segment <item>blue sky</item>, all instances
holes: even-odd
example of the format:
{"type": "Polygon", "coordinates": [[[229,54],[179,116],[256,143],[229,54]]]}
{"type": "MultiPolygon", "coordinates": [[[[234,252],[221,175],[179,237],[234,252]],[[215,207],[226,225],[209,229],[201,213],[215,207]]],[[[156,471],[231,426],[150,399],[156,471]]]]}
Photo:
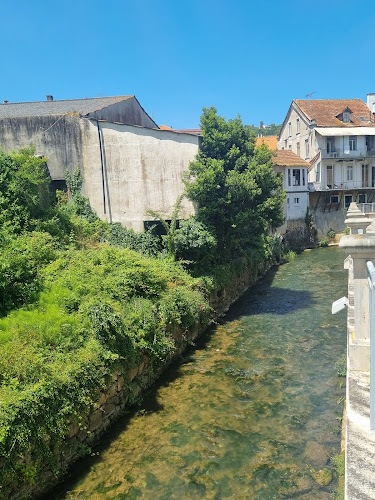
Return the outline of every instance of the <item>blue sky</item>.
{"type": "Polygon", "coordinates": [[[375,12],[373,0],[287,0],[283,2],[275,0],[231,0],[150,0],[66,1],[17,0],[2,3],[0,36],[1,58],[0,100],[23,101],[44,100],[46,94],[52,94],[55,99],[62,99],[135,94],[141,104],[157,123],[179,128],[198,128],[202,107],[214,105],[222,116],[232,118],[239,113],[245,123],[258,125],[260,121],[281,123],[293,98],[302,98],[315,90],[314,98],[366,98],[367,92],[375,92],[375,12]]]}

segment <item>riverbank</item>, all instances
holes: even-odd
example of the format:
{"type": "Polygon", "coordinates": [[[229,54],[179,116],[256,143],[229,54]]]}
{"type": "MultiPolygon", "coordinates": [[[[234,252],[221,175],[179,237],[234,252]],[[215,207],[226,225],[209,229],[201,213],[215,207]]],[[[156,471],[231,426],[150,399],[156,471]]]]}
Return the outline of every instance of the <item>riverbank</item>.
{"type": "MultiPolygon", "coordinates": [[[[111,301],[105,311],[93,304],[91,320],[99,324],[99,343],[89,338],[83,350],[65,352],[60,364],[52,358],[53,366],[40,368],[38,382],[3,386],[2,397],[3,422],[1,495],[5,498],[25,498],[42,494],[58,481],[72,463],[89,452],[106,430],[127,408],[135,403],[142,392],[152,385],[169,363],[174,359],[204,331],[210,322],[225,313],[232,303],[270,267],[270,261],[240,259],[216,271],[220,279],[193,279],[171,262],[155,260],[155,268],[152,261],[125,250],[103,247],[101,258],[97,248],[92,254],[96,268],[94,283],[91,278],[92,264],[86,250],[84,261],[75,253],[62,263],[53,263],[47,274],[52,284],[47,297],[56,294],[61,297],[61,283],[71,292],[62,294],[65,308],[79,299],[84,305],[91,302],[85,291],[95,296],[96,282],[103,289],[103,271],[110,261],[120,271],[122,283],[126,275],[123,269],[127,266],[131,287],[143,286],[143,300],[147,300],[145,285],[154,297],[153,304],[134,299],[135,308],[131,311],[137,322],[130,327],[136,336],[130,345],[127,340],[129,335],[121,336],[121,312],[111,301]],[[115,337],[108,337],[108,322],[115,324],[117,329],[115,337]],[[129,266],[129,261],[137,263],[140,282],[134,273],[134,266],[129,266]],[[146,311],[163,323],[159,329],[146,311]],[[151,322],[149,333],[145,330],[146,321],[151,322]],[[140,346],[134,352],[134,342],[140,346]],[[107,324],[105,331],[100,325],[107,324]],[[125,341],[125,352],[121,345],[125,341]],[[79,267],[79,277],[75,278],[79,267]]],[[[4,334],[5,323],[24,323],[31,329],[36,320],[42,330],[47,316],[57,312],[42,295],[41,308],[12,314],[3,321],[1,328],[4,334]]],[[[33,371],[37,365],[31,356],[39,356],[35,342],[31,337],[27,349],[33,371]]],[[[124,287],[111,272],[112,287],[118,296],[124,287]]],[[[66,316],[61,322],[65,334],[69,335],[66,316]]],[[[108,300],[101,292],[101,304],[108,300]]],[[[79,304],[74,306],[73,311],[80,308],[79,304]]],[[[54,328],[58,324],[54,316],[54,328]]]]}
{"type": "Polygon", "coordinates": [[[251,290],[245,293],[230,310],[225,319],[195,342],[197,347],[190,350],[161,377],[138,408],[120,420],[93,451],[92,456],[75,465],[67,482],[47,496],[48,500],[70,500],[74,498],[98,499],[105,496],[116,498],[156,498],[162,500],[178,500],[182,498],[250,498],[254,500],[290,498],[297,496],[303,500],[335,498],[337,480],[333,458],[340,450],[340,424],[344,389],[335,364],[345,351],[345,315],[331,316],[330,297],[342,294],[346,287],[346,273],[342,268],[338,248],[305,251],[289,263],[273,269],[251,290]]]}

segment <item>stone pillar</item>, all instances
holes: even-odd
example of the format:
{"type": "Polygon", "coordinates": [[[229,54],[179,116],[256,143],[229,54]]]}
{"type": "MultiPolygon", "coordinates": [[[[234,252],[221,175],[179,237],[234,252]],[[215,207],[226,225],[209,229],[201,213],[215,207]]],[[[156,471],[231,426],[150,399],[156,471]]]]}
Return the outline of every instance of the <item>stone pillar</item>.
{"type": "Polygon", "coordinates": [[[348,320],[348,369],[355,371],[369,371],[370,367],[370,349],[369,302],[369,298],[366,261],[375,259],[375,232],[374,235],[369,227],[370,233],[366,233],[366,228],[373,222],[363,214],[358,208],[356,203],[352,203],[349,208],[345,223],[350,227],[350,235],[342,237],[340,241],[340,247],[348,252],[350,259],[347,259],[345,267],[349,269],[348,292],[349,297],[348,320]]]}

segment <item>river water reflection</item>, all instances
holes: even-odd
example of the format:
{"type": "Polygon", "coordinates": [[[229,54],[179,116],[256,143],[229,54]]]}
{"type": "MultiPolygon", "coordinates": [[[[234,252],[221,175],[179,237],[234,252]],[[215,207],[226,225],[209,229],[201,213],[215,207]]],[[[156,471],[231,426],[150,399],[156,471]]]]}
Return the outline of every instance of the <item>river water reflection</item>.
{"type": "Polygon", "coordinates": [[[333,469],[328,458],[339,451],[339,432],[342,404],[338,404],[344,393],[334,367],[338,358],[345,353],[346,336],[345,313],[331,316],[331,302],[346,294],[347,272],[343,270],[344,254],[336,247],[305,252],[293,261],[269,273],[261,283],[248,293],[231,309],[224,322],[203,338],[197,349],[187,354],[181,365],[172,367],[158,386],[149,393],[141,411],[120,421],[106,438],[94,456],[76,465],[71,479],[52,495],[56,499],[208,499],[266,500],[286,498],[317,499],[334,499],[335,479],[327,486],[321,486],[312,479],[311,472],[325,467],[333,469]]]}

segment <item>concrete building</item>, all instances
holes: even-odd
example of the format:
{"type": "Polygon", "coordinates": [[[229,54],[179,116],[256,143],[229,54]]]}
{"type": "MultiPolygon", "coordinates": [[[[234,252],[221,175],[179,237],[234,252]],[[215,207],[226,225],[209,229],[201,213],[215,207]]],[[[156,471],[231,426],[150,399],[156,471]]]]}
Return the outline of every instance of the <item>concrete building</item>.
{"type": "MultiPolygon", "coordinates": [[[[148,218],[145,214],[149,207],[160,212],[168,219],[177,197],[184,189],[182,177],[198,151],[200,137],[196,131],[161,130],[141,106],[134,96],[124,96],[55,101],[52,96],[47,96],[47,101],[37,102],[0,104],[0,147],[6,151],[34,145],[38,154],[48,157],[47,165],[53,184],[60,188],[64,183],[66,170],[73,171],[80,166],[84,182],[83,189],[92,207],[100,217],[112,222],[119,222],[130,228],[142,230],[148,218]]],[[[183,201],[182,216],[186,217],[195,210],[188,200],[183,201]]]]}
{"type": "MultiPolygon", "coordinates": [[[[309,176],[310,208],[314,215],[317,227],[322,234],[326,234],[330,229],[343,230],[346,211],[352,201],[356,201],[365,210],[364,204],[375,202],[375,123],[374,116],[369,107],[360,99],[333,99],[331,100],[293,100],[281,129],[278,140],[278,149],[290,150],[309,163],[309,176]]],[[[369,94],[368,102],[375,101],[375,94],[369,94]]]]}

